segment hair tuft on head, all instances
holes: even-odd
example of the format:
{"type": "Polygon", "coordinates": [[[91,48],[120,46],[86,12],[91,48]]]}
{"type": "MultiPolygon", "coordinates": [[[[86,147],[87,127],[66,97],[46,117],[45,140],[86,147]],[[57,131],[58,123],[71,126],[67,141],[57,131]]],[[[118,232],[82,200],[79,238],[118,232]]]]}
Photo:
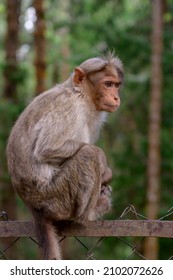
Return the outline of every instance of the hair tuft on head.
{"type": "Polygon", "coordinates": [[[110,67],[114,68],[118,71],[122,78],[123,78],[123,65],[120,59],[116,56],[115,57],[114,51],[108,51],[108,53],[104,56],[93,58],[88,59],[79,65],[79,69],[80,68],[84,71],[86,75],[96,72],[101,71],[105,69],[110,66],[110,67]]]}

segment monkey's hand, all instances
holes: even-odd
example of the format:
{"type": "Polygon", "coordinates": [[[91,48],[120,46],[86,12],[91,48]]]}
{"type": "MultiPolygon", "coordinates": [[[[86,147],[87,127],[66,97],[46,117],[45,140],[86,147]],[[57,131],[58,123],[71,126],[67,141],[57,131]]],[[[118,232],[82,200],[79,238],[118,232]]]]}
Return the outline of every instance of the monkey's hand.
{"type": "Polygon", "coordinates": [[[111,186],[107,185],[103,185],[102,184],[101,189],[100,195],[110,196],[112,191],[112,190],[111,186]]]}
{"type": "Polygon", "coordinates": [[[106,213],[110,211],[111,207],[111,187],[108,185],[103,185],[102,184],[101,189],[100,195],[97,201],[96,208],[96,212],[97,210],[98,217],[101,216],[106,213]]]}

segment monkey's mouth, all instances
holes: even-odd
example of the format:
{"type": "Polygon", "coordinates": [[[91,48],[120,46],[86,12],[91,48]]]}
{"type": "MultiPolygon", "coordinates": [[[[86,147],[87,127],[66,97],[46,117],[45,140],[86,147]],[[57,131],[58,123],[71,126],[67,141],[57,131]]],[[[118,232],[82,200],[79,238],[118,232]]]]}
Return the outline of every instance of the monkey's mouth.
{"type": "Polygon", "coordinates": [[[105,111],[113,113],[114,112],[118,109],[118,107],[120,106],[116,105],[105,104],[107,103],[103,104],[103,110],[105,110],[105,111]]]}
{"type": "Polygon", "coordinates": [[[117,109],[118,107],[118,105],[114,105],[106,104],[105,102],[104,106],[114,109],[117,109]]]}

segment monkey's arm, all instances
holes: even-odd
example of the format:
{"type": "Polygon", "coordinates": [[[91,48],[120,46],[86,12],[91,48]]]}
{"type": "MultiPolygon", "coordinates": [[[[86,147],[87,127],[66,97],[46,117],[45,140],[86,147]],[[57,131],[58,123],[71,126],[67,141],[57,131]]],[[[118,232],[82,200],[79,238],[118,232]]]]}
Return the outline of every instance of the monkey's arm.
{"type": "Polygon", "coordinates": [[[36,161],[43,163],[47,163],[55,165],[59,165],[63,162],[68,158],[76,154],[85,144],[79,141],[75,140],[73,134],[76,129],[76,124],[74,121],[72,124],[71,120],[65,122],[60,119],[60,117],[56,116],[55,117],[51,114],[44,117],[35,125],[34,130],[31,134],[33,136],[31,145],[33,148],[33,155],[36,161]]]}
{"type": "Polygon", "coordinates": [[[43,145],[38,142],[40,141],[38,141],[34,154],[37,160],[42,163],[48,163],[58,165],[65,161],[66,159],[71,157],[75,155],[86,143],[79,142],[74,140],[67,140],[61,145],[56,147],[55,145],[50,146],[48,145],[43,145]]]}
{"type": "MultiPolygon", "coordinates": [[[[47,163],[55,165],[60,164],[68,158],[73,156],[86,144],[80,138],[80,130],[82,135],[83,127],[81,124],[81,115],[79,119],[77,108],[77,100],[74,105],[74,100],[69,99],[65,101],[63,100],[64,96],[60,97],[62,98],[58,98],[54,106],[47,109],[41,117],[35,124],[32,129],[30,133],[32,136],[32,142],[31,144],[35,160],[41,163],[47,163]]],[[[49,106],[50,100],[47,101],[49,106]]]]}

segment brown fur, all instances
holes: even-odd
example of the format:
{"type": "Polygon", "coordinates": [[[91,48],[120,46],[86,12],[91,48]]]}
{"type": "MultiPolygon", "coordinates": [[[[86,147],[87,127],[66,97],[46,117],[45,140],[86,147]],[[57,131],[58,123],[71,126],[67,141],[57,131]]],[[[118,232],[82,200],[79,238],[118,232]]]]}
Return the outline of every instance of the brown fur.
{"type": "MultiPolygon", "coordinates": [[[[122,71],[122,64],[118,58],[111,57],[107,58],[95,58],[87,60],[78,67],[68,80],[63,83],[36,97],[21,115],[13,128],[8,142],[7,153],[9,170],[14,187],[20,196],[26,203],[33,214],[35,222],[37,235],[41,248],[43,259],[61,259],[60,250],[56,239],[55,232],[52,222],[58,220],[72,220],[81,223],[85,223],[89,220],[93,220],[107,212],[110,208],[110,188],[107,184],[111,179],[112,175],[111,170],[107,167],[106,158],[102,150],[94,145],[98,137],[100,129],[106,118],[106,114],[99,105],[99,100],[104,102],[104,84],[99,88],[103,88],[100,98],[96,97],[96,89],[99,85],[99,78],[97,87],[91,82],[92,74],[97,76],[97,71],[104,71],[109,67],[109,74],[112,66],[112,73],[115,81],[121,79],[122,71]]],[[[105,96],[108,96],[110,91],[105,88],[105,96]]],[[[111,91],[109,98],[113,95],[113,88],[111,91]]],[[[112,102],[117,102],[115,96],[112,102]]]]}

